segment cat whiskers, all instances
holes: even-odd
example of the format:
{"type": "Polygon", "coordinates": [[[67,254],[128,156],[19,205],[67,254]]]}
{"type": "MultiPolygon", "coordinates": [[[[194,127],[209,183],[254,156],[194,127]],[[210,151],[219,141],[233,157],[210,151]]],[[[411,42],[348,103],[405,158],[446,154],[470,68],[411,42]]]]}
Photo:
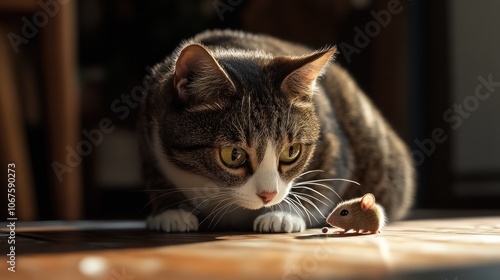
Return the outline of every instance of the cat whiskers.
{"type": "MultiPolygon", "coordinates": [[[[310,205],[319,213],[322,218],[325,218],[322,212],[321,211],[314,202],[307,198],[303,196],[305,194],[296,192],[290,192],[297,200],[297,201],[300,205],[305,211],[308,216],[309,221],[311,222],[310,216],[311,216],[317,221],[315,222],[319,222],[316,218],[314,214],[300,201],[302,201],[306,202],[310,205]]],[[[320,200],[316,198],[318,201],[320,200]]]]}
{"type": "MultiPolygon", "coordinates": [[[[206,198],[200,203],[196,203],[198,204],[193,210],[192,213],[193,213],[196,211],[201,212],[214,204],[220,201],[220,199],[224,198],[224,201],[227,197],[228,199],[228,194],[225,192],[221,192],[211,196],[207,196],[203,197],[206,198]]],[[[195,203],[193,203],[193,204],[197,204],[195,203]]]]}
{"type": "Polygon", "coordinates": [[[210,228],[210,226],[215,218],[217,217],[218,213],[222,212],[222,213],[214,224],[212,228],[212,230],[215,229],[216,226],[223,217],[225,215],[232,212],[232,211],[236,210],[239,206],[237,206],[231,210],[228,210],[236,203],[232,202],[228,204],[226,205],[228,206],[222,206],[219,211],[216,212],[219,212],[215,214],[210,223],[208,227],[210,228]]]}
{"type": "Polygon", "coordinates": [[[304,181],[296,183],[292,186],[292,189],[297,188],[301,188],[309,190],[319,195],[332,203],[334,202],[332,201],[318,191],[308,186],[320,186],[332,191],[342,202],[343,200],[339,194],[332,188],[331,187],[320,183],[322,182],[339,181],[343,181],[360,185],[358,182],[352,180],[340,178],[331,178],[329,179],[317,179],[308,181],[304,181]]]}
{"type": "MultiPolygon", "coordinates": [[[[148,191],[166,191],[166,192],[150,200],[142,209],[143,210],[150,204],[154,201],[156,200],[175,193],[183,193],[186,191],[196,192],[196,190],[191,188],[177,188],[179,189],[171,190],[145,190],[148,191]]],[[[192,201],[194,201],[207,197],[204,195],[201,195],[189,198],[188,198],[162,207],[161,211],[160,212],[173,206],[192,201]]],[[[215,187],[211,188],[205,188],[204,191],[213,191],[220,192],[219,188],[215,187]]]]}
{"type": "Polygon", "coordinates": [[[302,204],[300,201],[295,201],[289,197],[287,197],[283,200],[290,206],[290,209],[292,209],[300,216],[305,217],[307,216],[310,221],[309,213],[306,212],[308,211],[302,211],[297,204],[298,203],[302,209],[307,210],[302,204]]]}
{"type": "MultiPolygon", "coordinates": [[[[237,209],[240,206],[232,207],[235,203],[231,197],[228,191],[217,187],[212,188],[204,188],[203,191],[214,192],[211,194],[201,194],[197,196],[187,198],[164,206],[156,212],[159,213],[172,208],[191,209],[190,213],[196,216],[201,212],[208,208],[212,208],[209,215],[204,218],[198,225],[198,227],[200,226],[210,218],[210,223],[207,227],[214,229],[223,217],[225,215],[237,209]]],[[[177,193],[191,192],[195,193],[199,191],[199,190],[191,188],[179,188],[174,190],[146,190],[149,191],[165,191],[165,192],[149,201],[143,208],[143,209],[154,201],[163,197],[166,196],[177,193]]]]}
{"type": "MultiPolygon", "coordinates": [[[[314,215],[309,208],[311,207],[317,211],[322,218],[325,218],[324,213],[322,213],[317,204],[320,203],[328,207],[327,201],[332,204],[336,204],[330,199],[312,186],[318,186],[326,188],[334,193],[342,202],[343,200],[337,192],[330,186],[323,184],[324,182],[341,181],[352,183],[360,185],[358,182],[352,180],[339,178],[332,178],[328,179],[318,179],[294,183],[291,188],[289,195],[283,201],[288,204],[290,208],[294,210],[298,215],[308,219],[312,225],[311,215],[318,223],[317,215],[314,215]],[[311,192],[312,193],[308,193],[297,191],[296,190],[301,189],[311,192]],[[311,206],[306,208],[306,203],[311,206]]],[[[314,172],[323,172],[323,170],[309,170],[299,175],[298,178],[314,172]]]]}
{"type": "Polygon", "coordinates": [[[200,226],[211,217],[210,224],[209,222],[208,228],[215,229],[216,225],[219,223],[223,216],[235,210],[239,207],[237,204],[235,208],[230,210],[231,206],[235,205],[234,199],[226,194],[219,196],[215,198],[212,197],[208,199],[215,200],[206,207],[209,207],[217,203],[214,207],[210,214],[205,217],[199,224],[198,226],[200,226]]]}

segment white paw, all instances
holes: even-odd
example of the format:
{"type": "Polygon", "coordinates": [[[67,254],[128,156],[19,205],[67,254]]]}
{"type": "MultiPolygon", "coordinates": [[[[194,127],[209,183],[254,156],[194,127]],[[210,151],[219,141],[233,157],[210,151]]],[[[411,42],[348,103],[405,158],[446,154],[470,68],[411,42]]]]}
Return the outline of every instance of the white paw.
{"type": "Polygon", "coordinates": [[[261,215],[255,219],[253,229],[257,232],[268,232],[279,233],[284,232],[288,233],[293,232],[298,232],[302,231],[306,229],[306,225],[302,218],[292,214],[283,212],[272,212],[261,215]]]}
{"type": "Polygon", "coordinates": [[[199,225],[197,217],[191,213],[181,209],[171,209],[163,212],[155,216],[149,216],[147,219],[147,225],[148,229],[153,230],[168,232],[181,232],[196,231],[199,225]]]}

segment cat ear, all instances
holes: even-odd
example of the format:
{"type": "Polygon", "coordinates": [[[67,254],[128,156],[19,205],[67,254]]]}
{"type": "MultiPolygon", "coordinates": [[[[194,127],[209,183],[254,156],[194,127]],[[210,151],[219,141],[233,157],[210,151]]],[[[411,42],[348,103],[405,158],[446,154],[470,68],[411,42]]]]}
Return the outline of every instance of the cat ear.
{"type": "Polygon", "coordinates": [[[323,74],[326,69],[329,62],[336,52],[336,46],[328,49],[314,53],[305,57],[296,58],[292,58],[288,63],[291,67],[294,70],[284,78],[281,84],[281,90],[285,93],[297,97],[301,97],[310,100],[314,92],[317,78],[323,74]]]}
{"type": "Polygon", "coordinates": [[[373,194],[369,193],[366,193],[362,198],[360,203],[361,207],[363,210],[367,210],[371,208],[375,203],[375,198],[373,194]]]}
{"type": "Polygon", "coordinates": [[[214,58],[202,45],[196,44],[191,44],[182,49],[176,62],[173,82],[181,100],[186,103],[194,100],[201,102],[207,98],[214,97],[213,94],[217,94],[221,92],[231,93],[236,91],[235,85],[224,70],[214,58]]]}

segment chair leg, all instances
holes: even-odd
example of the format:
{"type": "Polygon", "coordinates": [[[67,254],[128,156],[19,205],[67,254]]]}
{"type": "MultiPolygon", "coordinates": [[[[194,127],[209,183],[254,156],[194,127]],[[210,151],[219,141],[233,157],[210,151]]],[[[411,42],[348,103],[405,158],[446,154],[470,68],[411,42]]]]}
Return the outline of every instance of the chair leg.
{"type": "Polygon", "coordinates": [[[68,162],[67,149],[77,150],[80,135],[79,104],[79,95],[77,83],[76,28],[76,18],[75,13],[76,5],[75,1],[71,1],[60,6],[60,10],[41,31],[43,48],[43,67],[46,84],[46,104],[49,127],[50,161],[52,165],[51,180],[54,197],[56,218],[67,220],[74,220],[82,218],[82,185],[81,166],[73,161],[68,162]],[[58,173],[54,164],[68,168],[58,173]]]}
{"type": "MultiPolygon", "coordinates": [[[[23,117],[18,99],[18,90],[16,89],[14,64],[11,60],[14,53],[6,38],[8,33],[4,26],[0,26],[0,38],[5,38],[0,41],[0,128],[2,135],[0,138],[0,149],[1,153],[0,162],[1,164],[0,169],[6,177],[7,169],[7,164],[14,163],[16,178],[15,184],[16,188],[15,194],[16,202],[16,207],[15,216],[20,220],[35,220],[37,217],[36,209],[37,209],[35,190],[33,184],[33,179],[25,133],[23,129],[24,125],[23,117]]],[[[2,206],[7,204],[2,201],[2,206]]],[[[7,186],[2,183],[2,186],[7,186]]]]}

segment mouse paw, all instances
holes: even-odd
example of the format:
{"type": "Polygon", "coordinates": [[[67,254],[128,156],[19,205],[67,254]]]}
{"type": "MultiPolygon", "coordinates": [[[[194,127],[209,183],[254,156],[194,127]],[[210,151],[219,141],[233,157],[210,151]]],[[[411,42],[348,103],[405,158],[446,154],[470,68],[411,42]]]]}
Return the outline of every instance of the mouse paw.
{"type": "Polygon", "coordinates": [[[302,231],[306,229],[306,225],[304,221],[301,217],[296,216],[289,213],[279,212],[272,212],[261,215],[255,219],[253,229],[257,232],[263,232],[282,233],[284,232],[289,233],[294,232],[298,232],[302,231]]]}
{"type": "Polygon", "coordinates": [[[149,216],[146,221],[148,229],[153,230],[168,232],[183,232],[196,231],[198,227],[198,218],[193,214],[182,209],[169,209],[155,216],[149,216]]]}

